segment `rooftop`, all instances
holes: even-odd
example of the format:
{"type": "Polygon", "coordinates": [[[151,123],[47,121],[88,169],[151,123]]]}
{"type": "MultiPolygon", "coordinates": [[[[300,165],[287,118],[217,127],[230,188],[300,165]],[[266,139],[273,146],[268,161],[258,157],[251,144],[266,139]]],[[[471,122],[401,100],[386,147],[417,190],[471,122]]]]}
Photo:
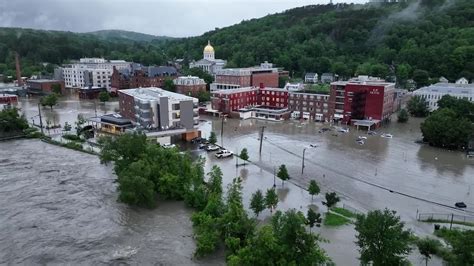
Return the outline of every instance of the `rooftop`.
{"type": "Polygon", "coordinates": [[[343,85],[354,84],[365,85],[384,86],[395,85],[395,83],[391,83],[377,77],[365,76],[361,75],[359,76],[351,79],[347,81],[340,81],[332,82],[331,85],[343,85]]]}
{"type": "Polygon", "coordinates": [[[118,92],[123,93],[144,101],[155,100],[162,97],[167,97],[173,100],[179,101],[190,100],[198,100],[195,98],[184,95],[164,90],[160,88],[154,87],[150,87],[148,88],[138,88],[122,90],[118,92]]]}
{"type": "Polygon", "coordinates": [[[244,87],[240,88],[230,89],[216,90],[211,93],[218,94],[231,94],[244,92],[255,91],[259,89],[256,87],[244,87]]]}
{"type": "Polygon", "coordinates": [[[452,93],[465,94],[469,95],[474,95],[474,84],[464,84],[448,83],[444,83],[440,82],[426,87],[423,87],[415,91],[415,94],[422,92],[428,92],[445,93],[443,94],[452,93]]]}
{"type": "Polygon", "coordinates": [[[44,83],[55,82],[60,82],[60,80],[46,79],[31,79],[26,82],[44,83]]]}

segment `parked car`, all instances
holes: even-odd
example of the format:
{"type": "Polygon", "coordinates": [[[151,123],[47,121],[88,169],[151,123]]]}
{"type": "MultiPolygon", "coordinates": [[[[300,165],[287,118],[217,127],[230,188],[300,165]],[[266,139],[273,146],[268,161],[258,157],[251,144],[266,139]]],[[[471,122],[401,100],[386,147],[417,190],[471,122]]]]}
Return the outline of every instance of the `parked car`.
{"type": "Polygon", "coordinates": [[[393,135],[388,133],[385,133],[380,136],[383,138],[393,138],[393,135]]]}
{"type": "Polygon", "coordinates": [[[174,148],[177,146],[175,144],[167,143],[165,144],[163,144],[162,147],[166,149],[169,149],[174,148]]]}
{"type": "Polygon", "coordinates": [[[220,149],[219,146],[215,145],[207,145],[206,147],[206,151],[216,151],[220,149]]]}
{"type": "Polygon", "coordinates": [[[233,156],[233,152],[223,149],[224,150],[221,150],[214,155],[218,158],[225,158],[233,156]]]}
{"type": "Polygon", "coordinates": [[[197,137],[195,139],[194,137],[191,141],[191,143],[201,143],[207,141],[205,138],[197,137]]]}
{"type": "Polygon", "coordinates": [[[336,131],[343,133],[348,133],[349,132],[349,128],[338,128],[338,130],[336,131]]]}
{"type": "Polygon", "coordinates": [[[455,205],[457,208],[465,208],[468,206],[463,202],[456,202],[455,205]]]}
{"type": "Polygon", "coordinates": [[[370,135],[375,135],[378,133],[375,131],[368,131],[367,134],[370,135]]]}

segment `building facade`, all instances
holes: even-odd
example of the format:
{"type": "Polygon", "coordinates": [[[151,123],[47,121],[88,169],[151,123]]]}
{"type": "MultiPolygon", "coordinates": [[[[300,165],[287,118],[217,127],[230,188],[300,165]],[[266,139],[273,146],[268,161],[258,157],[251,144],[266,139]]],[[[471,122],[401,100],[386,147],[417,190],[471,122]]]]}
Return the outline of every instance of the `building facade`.
{"type": "Polygon", "coordinates": [[[129,119],[135,123],[138,127],[150,130],[159,131],[177,129],[194,130],[195,126],[199,123],[198,106],[198,99],[180,94],[167,91],[159,88],[152,87],[144,89],[141,88],[122,90],[118,91],[120,114],[124,117],[129,119]]]}
{"type": "Polygon", "coordinates": [[[193,96],[197,96],[201,92],[206,92],[206,82],[202,79],[198,77],[192,76],[182,76],[184,77],[179,77],[173,81],[176,87],[176,92],[182,94],[193,96]]]}
{"type": "Polygon", "coordinates": [[[438,109],[438,105],[437,102],[445,95],[449,95],[459,99],[465,99],[474,102],[474,84],[465,84],[464,82],[459,84],[455,83],[440,83],[442,82],[425,87],[423,87],[413,92],[413,95],[418,95],[425,99],[428,103],[429,110],[433,111],[438,109]]]}
{"type": "Polygon", "coordinates": [[[219,70],[223,69],[225,66],[227,62],[226,60],[218,59],[215,58],[215,51],[213,47],[211,45],[209,40],[208,43],[205,47],[203,51],[203,59],[197,61],[193,61],[189,64],[189,68],[200,68],[204,71],[208,72],[209,74],[213,75],[219,70]]]}
{"type": "Polygon", "coordinates": [[[295,118],[303,118],[308,119],[313,121],[326,122],[330,121],[332,119],[332,115],[331,110],[329,104],[329,94],[318,94],[313,92],[307,91],[289,91],[288,109],[292,112],[292,116],[295,118]]]}
{"type": "Polygon", "coordinates": [[[53,93],[53,89],[55,85],[59,86],[61,94],[65,92],[65,85],[64,81],[60,80],[37,79],[35,80],[31,79],[29,79],[31,80],[27,80],[26,84],[27,84],[28,93],[41,94],[49,94],[53,93]]]}
{"type": "Polygon", "coordinates": [[[17,105],[18,103],[18,97],[17,95],[9,94],[2,94],[4,93],[0,94],[0,104],[5,105],[17,105]]]}
{"type": "Polygon", "coordinates": [[[96,87],[106,88],[109,91],[111,87],[111,78],[114,67],[118,69],[126,69],[130,68],[130,63],[123,60],[106,60],[102,58],[81,58],[79,62],[65,65],[61,68],[61,74],[67,88],[96,87]]]}
{"type": "Polygon", "coordinates": [[[210,85],[211,91],[227,89],[231,89],[249,87],[265,87],[278,88],[279,84],[279,72],[278,68],[274,68],[272,63],[264,62],[258,66],[246,68],[242,68],[222,69],[216,72],[215,78],[215,82],[210,85]]]}
{"type": "Polygon", "coordinates": [[[353,120],[376,120],[381,121],[389,118],[393,112],[393,107],[395,88],[395,84],[376,78],[365,76],[360,76],[347,81],[331,82],[330,100],[330,112],[335,120],[342,120],[343,123],[349,123],[353,120]]]}
{"type": "Polygon", "coordinates": [[[223,113],[228,114],[232,117],[237,115],[240,109],[249,109],[258,107],[261,109],[286,109],[288,105],[288,91],[277,88],[267,88],[248,87],[242,88],[216,91],[212,92],[211,103],[213,109],[223,113]]]}
{"type": "Polygon", "coordinates": [[[178,75],[176,68],[167,66],[151,66],[145,67],[138,64],[132,64],[130,69],[121,69],[114,68],[111,77],[111,91],[115,93],[117,90],[134,88],[147,87],[163,87],[166,79],[176,79],[178,75]]]}
{"type": "Polygon", "coordinates": [[[306,73],[305,76],[305,83],[318,83],[319,79],[318,78],[318,74],[316,73],[306,73]]]}

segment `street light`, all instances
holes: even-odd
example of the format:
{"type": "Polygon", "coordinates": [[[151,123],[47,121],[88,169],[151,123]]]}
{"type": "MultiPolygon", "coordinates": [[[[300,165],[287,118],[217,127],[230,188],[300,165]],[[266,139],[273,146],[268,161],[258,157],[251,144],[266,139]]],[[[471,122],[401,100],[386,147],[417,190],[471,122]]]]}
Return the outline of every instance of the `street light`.
{"type": "Polygon", "coordinates": [[[305,160],[305,152],[307,148],[304,148],[303,150],[302,165],[301,173],[302,175],[304,170],[305,164],[304,165],[305,160]]]}

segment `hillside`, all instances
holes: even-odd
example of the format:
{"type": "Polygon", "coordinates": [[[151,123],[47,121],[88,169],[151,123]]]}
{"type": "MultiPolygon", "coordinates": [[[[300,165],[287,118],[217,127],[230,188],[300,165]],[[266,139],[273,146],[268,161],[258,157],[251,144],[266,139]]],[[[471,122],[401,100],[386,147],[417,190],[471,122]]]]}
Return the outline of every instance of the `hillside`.
{"type": "Polygon", "coordinates": [[[346,77],[357,73],[385,76],[396,69],[397,75],[401,81],[412,76],[415,69],[426,70],[432,78],[443,76],[453,80],[461,76],[474,79],[474,0],[421,0],[408,3],[376,5],[317,5],[292,9],[285,12],[243,22],[236,25],[208,32],[199,37],[170,41],[162,46],[168,56],[192,59],[201,58],[202,48],[210,39],[216,50],[216,57],[229,60],[229,66],[245,66],[254,65],[266,60],[284,67],[297,75],[301,75],[305,72],[335,72],[346,77]]]}
{"type": "MultiPolygon", "coordinates": [[[[203,46],[210,40],[215,48],[217,58],[228,59],[229,67],[250,66],[267,60],[287,69],[295,76],[301,76],[306,72],[334,72],[347,77],[356,74],[369,74],[383,77],[396,75],[399,82],[403,83],[407,78],[413,78],[421,84],[429,82],[426,77],[436,78],[444,76],[451,80],[464,76],[469,79],[474,79],[474,0],[410,0],[410,3],[374,4],[358,5],[348,4],[308,6],[289,10],[257,19],[248,20],[232,26],[208,32],[198,37],[162,40],[153,40],[148,42],[119,38],[104,38],[87,34],[7,28],[0,28],[0,73],[12,74],[14,69],[13,50],[19,50],[25,75],[46,70],[39,63],[46,62],[57,64],[85,56],[101,56],[112,59],[123,59],[148,64],[162,64],[171,58],[201,59],[203,46]]],[[[110,33],[113,37],[118,33],[110,33]]]]}
{"type": "Polygon", "coordinates": [[[98,30],[100,31],[89,32],[87,33],[100,37],[101,39],[108,40],[123,40],[123,39],[127,40],[145,42],[150,42],[154,40],[157,40],[172,39],[172,37],[162,36],[158,36],[147,34],[130,31],[120,30],[98,30]]]}

